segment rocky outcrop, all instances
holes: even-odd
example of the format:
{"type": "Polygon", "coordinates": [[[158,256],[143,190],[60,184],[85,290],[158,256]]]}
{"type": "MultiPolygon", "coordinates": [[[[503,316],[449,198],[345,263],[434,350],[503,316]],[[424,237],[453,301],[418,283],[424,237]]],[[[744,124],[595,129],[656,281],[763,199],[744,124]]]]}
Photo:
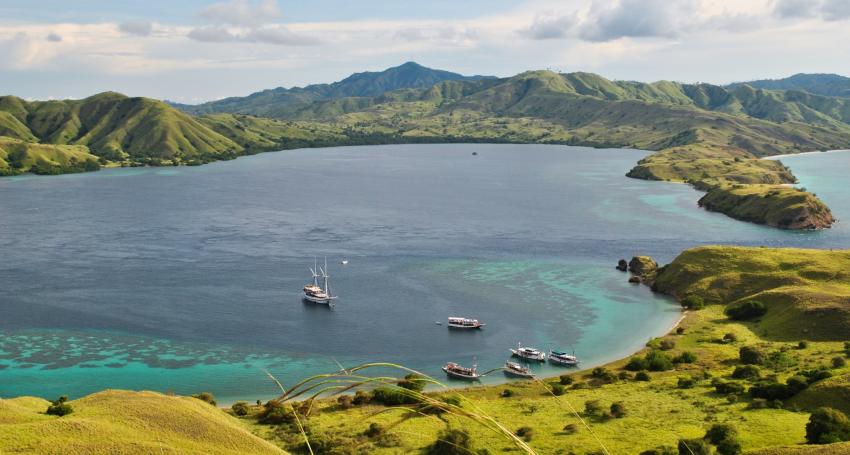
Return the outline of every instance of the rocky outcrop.
{"type": "Polygon", "coordinates": [[[649,282],[653,280],[657,272],[658,266],[656,262],[649,256],[634,256],[628,264],[629,271],[636,277],[643,281],[649,282]]]}
{"type": "Polygon", "coordinates": [[[628,270],[628,264],[626,260],[624,259],[620,259],[616,268],[618,270],[625,272],[628,270]]]}

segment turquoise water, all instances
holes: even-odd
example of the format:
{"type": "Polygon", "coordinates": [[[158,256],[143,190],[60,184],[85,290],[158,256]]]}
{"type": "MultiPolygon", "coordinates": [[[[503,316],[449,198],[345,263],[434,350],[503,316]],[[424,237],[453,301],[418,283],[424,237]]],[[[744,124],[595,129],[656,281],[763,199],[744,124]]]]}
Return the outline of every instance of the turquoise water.
{"type": "MultiPolygon", "coordinates": [[[[696,207],[700,193],[684,185],[629,180],[622,175],[646,153],[633,150],[596,150],[578,147],[515,145],[412,145],[302,150],[265,154],[193,168],[107,170],[95,173],[52,177],[29,176],[0,179],[0,395],[78,396],[105,388],[149,389],[179,393],[211,391],[222,401],[265,399],[277,392],[266,371],[289,384],[309,375],[369,361],[395,361],[441,378],[440,366],[449,360],[469,364],[475,359],[483,370],[500,366],[515,343],[574,350],[588,367],[625,356],[678,320],[678,308],[664,298],[626,282],[626,276],[612,268],[618,259],[647,253],[666,263],[683,249],[708,242],[779,246],[846,247],[850,238],[844,222],[825,232],[792,233],[738,222],[696,207]],[[299,292],[315,255],[328,255],[336,291],[341,296],[335,311],[301,302],[299,292]],[[479,333],[456,333],[434,323],[452,315],[477,316],[489,325],[479,333]]],[[[784,158],[808,188],[827,200],[840,220],[850,219],[850,209],[841,180],[850,163],[850,153],[784,158]]],[[[553,375],[563,370],[541,364],[537,372],[553,375]]],[[[504,381],[494,374],[484,382],[504,381]]]]}

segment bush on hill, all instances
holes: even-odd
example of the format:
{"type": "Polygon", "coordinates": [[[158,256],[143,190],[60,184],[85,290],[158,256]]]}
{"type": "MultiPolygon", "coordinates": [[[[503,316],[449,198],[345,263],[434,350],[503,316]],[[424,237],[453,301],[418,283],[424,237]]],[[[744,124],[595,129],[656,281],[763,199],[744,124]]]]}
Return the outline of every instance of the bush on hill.
{"type": "Polygon", "coordinates": [[[623,402],[616,402],[611,404],[610,409],[610,415],[616,418],[621,418],[625,417],[627,413],[625,405],[623,402]]]}
{"type": "Polygon", "coordinates": [[[212,393],[208,392],[201,392],[201,393],[193,395],[191,396],[194,398],[198,399],[214,406],[218,405],[212,393]]]}
{"type": "Polygon", "coordinates": [[[847,361],[842,357],[833,357],[831,361],[833,368],[842,368],[846,366],[847,365],[847,361]]]}
{"type": "Polygon", "coordinates": [[[678,356],[673,359],[673,363],[677,364],[684,363],[690,364],[696,362],[697,358],[696,354],[689,351],[685,351],[678,356]]]}
{"type": "Polygon", "coordinates": [[[72,407],[66,403],[68,401],[68,397],[63,395],[56,400],[52,401],[51,404],[46,411],[46,414],[51,415],[60,416],[64,416],[72,413],[73,411],[72,407]]]}
{"type": "Polygon", "coordinates": [[[673,366],[672,358],[664,352],[653,350],[646,355],[647,369],[651,371],[664,371],[671,370],[673,366]]]}
{"type": "Polygon", "coordinates": [[[736,379],[758,379],[761,375],[760,369],[754,365],[744,365],[742,366],[737,366],[733,372],[732,377],[736,379]]]}
{"type": "Polygon", "coordinates": [[[472,443],[470,435],[467,431],[458,429],[446,429],[439,433],[436,441],[428,448],[427,453],[430,455],[467,455],[472,453],[472,443]]]}
{"type": "Polygon", "coordinates": [[[406,404],[415,404],[418,400],[412,395],[410,390],[402,387],[378,387],[372,391],[371,401],[383,404],[389,406],[394,406],[406,404]]]}
{"type": "Polygon", "coordinates": [[[712,455],[712,451],[710,445],[702,439],[680,439],[678,443],[678,451],[679,455],[712,455]]]}
{"type": "Polygon", "coordinates": [[[705,306],[704,299],[697,295],[692,294],[684,298],[681,302],[681,306],[687,309],[692,310],[702,310],[705,306]]]}
{"type": "Polygon", "coordinates": [[[649,449],[641,452],[639,455],[678,455],[679,453],[678,449],[674,447],[668,446],[660,446],[653,449],[649,449]]]}
{"type": "Polygon", "coordinates": [[[737,394],[744,392],[744,386],[737,382],[725,381],[719,378],[712,381],[712,385],[714,386],[717,393],[722,395],[737,394]]]}
{"type": "Polygon", "coordinates": [[[763,303],[756,301],[747,301],[740,304],[730,307],[725,310],[725,314],[734,320],[750,320],[764,315],[767,311],[767,309],[763,303]]]}
{"type": "Polygon", "coordinates": [[[238,416],[245,416],[249,413],[250,409],[247,403],[243,402],[236,402],[230,407],[233,413],[238,416]]]}
{"type": "Polygon", "coordinates": [[[646,371],[641,371],[637,373],[636,372],[634,380],[638,381],[642,381],[647,382],[651,380],[649,375],[646,371]]]}
{"type": "Polygon", "coordinates": [[[750,365],[759,365],[764,363],[766,357],[763,351],[756,347],[752,346],[744,346],[739,349],[739,356],[740,360],[743,364],[750,365]]]}
{"type": "Polygon", "coordinates": [[[734,427],[728,424],[714,424],[707,432],[704,439],[717,447],[717,452],[721,455],[738,455],[742,453],[742,449],[741,444],[738,439],[738,432],[734,427]]]}
{"type": "Polygon", "coordinates": [[[424,389],[427,382],[421,375],[415,374],[407,374],[403,379],[398,381],[397,386],[416,392],[420,392],[424,389]]]}
{"type": "Polygon", "coordinates": [[[819,408],[812,413],[806,427],[806,441],[812,444],[827,444],[850,440],[850,421],[844,413],[832,408],[819,408]]]}
{"type": "Polygon", "coordinates": [[[633,356],[629,361],[624,368],[630,371],[642,371],[648,369],[648,363],[644,357],[633,356]]]}

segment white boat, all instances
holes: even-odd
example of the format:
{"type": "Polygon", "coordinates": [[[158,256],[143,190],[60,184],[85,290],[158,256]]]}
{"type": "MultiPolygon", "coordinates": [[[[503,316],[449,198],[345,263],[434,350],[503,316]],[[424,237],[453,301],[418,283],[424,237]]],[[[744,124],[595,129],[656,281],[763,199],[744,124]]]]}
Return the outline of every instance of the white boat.
{"type": "Polygon", "coordinates": [[[530,372],[529,368],[525,367],[513,362],[507,361],[505,365],[503,370],[506,375],[511,376],[525,378],[534,378],[533,374],[530,372]]]}
{"type": "Polygon", "coordinates": [[[304,299],[314,303],[325,304],[331,307],[335,306],[333,302],[337,297],[332,294],[329,281],[330,277],[327,272],[327,259],[325,259],[324,269],[317,267],[317,265],[310,269],[312,273],[313,282],[305,285],[303,289],[304,293],[304,299]],[[318,281],[321,277],[323,280],[323,286],[320,286],[318,281]]]}
{"type": "Polygon", "coordinates": [[[516,349],[510,349],[512,355],[523,359],[535,361],[545,362],[546,358],[546,354],[543,352],[534,348],[528,347],[523,347],[519,342],[516,349]]]}
{"type": "Polygon", "coordinates": [[[578,365],[579,361],[575,355],[570,355],[565,352],[553,350],[550,350],[548,357],[550,362],[561,365],[570,366],[574,366],[578,365]]]}
{"type": "Polygon", "coordinates": [[[471,329],[480,329],[487,324],[485,324],[476,319],[472,319],[461,317],[448,317],[448,328],[471,329]]]}
{"type": "Polygon", "coordinates": [[[479,380],[480,376],[477,371],[477,365],[475,364],[470,368],[464,367],[457,363],[449,362],[442,369],[448,376],[459,379],[470,380],[479,380]]]}

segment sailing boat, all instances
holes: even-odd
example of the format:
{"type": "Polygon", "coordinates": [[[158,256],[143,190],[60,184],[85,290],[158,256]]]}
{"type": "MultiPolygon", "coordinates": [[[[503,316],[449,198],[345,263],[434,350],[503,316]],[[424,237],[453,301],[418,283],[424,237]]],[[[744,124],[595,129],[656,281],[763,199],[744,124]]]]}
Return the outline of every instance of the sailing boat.
{"type": "Polygon", "coordinates": [[[330,307],[334,306],[333,300],[338,298],[331,293],[329,278],[330,278],[327,272],[327,259],[325,258],[324,268],[319,268],[315,263],[314,268],[310,269],[312,273],[313,282],[305,285],[303,289],[305,299],[311,302],[329,305],[330,307]],[[319,278],[323,278],[323,286],[319,286],[319,278]]]}

